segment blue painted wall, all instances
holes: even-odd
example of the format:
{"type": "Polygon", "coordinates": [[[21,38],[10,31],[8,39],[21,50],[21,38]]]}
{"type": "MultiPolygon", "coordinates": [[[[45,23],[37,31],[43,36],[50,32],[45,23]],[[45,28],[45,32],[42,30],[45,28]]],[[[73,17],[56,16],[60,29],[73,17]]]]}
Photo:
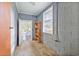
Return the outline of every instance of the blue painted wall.
{"type": "Polygon", "coordinates": [[[11,31],[11,55],[13,55],[17,45],[17,25],[18,15],[17,10],[15,4],[16,3],[12,3],[11,7],[12,5],[11,12],[11,27],[13,27],[13,29],[11,31]]]}
{"type": "Polygon", "coordinates": [[[36,20],[36,16],[26,14],[20,13],[19,14],[19,18],[22,20],[36,20]]]}

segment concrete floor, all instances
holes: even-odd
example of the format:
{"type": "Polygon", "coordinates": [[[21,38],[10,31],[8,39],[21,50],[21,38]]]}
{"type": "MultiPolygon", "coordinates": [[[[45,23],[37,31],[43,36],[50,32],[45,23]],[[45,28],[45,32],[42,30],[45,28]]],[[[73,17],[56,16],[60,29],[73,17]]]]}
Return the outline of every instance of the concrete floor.
{"type": "Polygon", "coordinates": [[[57,55],[56,51],[50,49],[46,47],[43,43],[39,43],[35,41],[25,41],[18,47],[17,48],[15,52],[15,56],[57,56],[57,55]]]}

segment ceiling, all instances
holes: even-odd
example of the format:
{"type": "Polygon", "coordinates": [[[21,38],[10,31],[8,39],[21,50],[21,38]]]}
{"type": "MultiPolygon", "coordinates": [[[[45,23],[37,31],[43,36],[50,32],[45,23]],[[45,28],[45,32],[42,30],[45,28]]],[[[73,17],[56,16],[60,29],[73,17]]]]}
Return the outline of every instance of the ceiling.
{"type": "Polygon", "coordinates": [[[35,16],[39,14],[41,12],[53,2],[16,2],[16,6],[18,11],[18,13],[22,13],[31,15],[35,15],[35,16]]]}

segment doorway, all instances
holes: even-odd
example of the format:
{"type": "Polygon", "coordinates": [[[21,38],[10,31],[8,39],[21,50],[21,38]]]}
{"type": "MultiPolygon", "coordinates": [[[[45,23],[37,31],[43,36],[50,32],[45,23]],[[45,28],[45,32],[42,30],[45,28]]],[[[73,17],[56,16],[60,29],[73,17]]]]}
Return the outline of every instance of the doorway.
{"type": "Polygon", "coordinates": [[[19,22],[18,27],[19,25],[18,29],[19,27],[18,31],[19,29],[18,34],[19,36],[17,41],[19,44],[17,45],[21,45],[23,42],[23,41],[27,40],[25,41],[30,40],[32,40],[32,20],[25,20],[19,19],[18,24],[19,22]]]}

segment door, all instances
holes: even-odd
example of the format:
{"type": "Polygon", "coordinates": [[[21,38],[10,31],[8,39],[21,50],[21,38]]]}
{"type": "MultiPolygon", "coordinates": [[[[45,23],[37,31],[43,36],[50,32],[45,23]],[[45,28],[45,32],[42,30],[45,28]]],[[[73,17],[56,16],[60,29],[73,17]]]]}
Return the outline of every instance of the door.
{"type": "Polygon", "coordinates": [[[10,55],[10,28],[9,30],[10,22],[10,3],[6,3],[2,2],[0,4],[0,55],[10,55]]]}

